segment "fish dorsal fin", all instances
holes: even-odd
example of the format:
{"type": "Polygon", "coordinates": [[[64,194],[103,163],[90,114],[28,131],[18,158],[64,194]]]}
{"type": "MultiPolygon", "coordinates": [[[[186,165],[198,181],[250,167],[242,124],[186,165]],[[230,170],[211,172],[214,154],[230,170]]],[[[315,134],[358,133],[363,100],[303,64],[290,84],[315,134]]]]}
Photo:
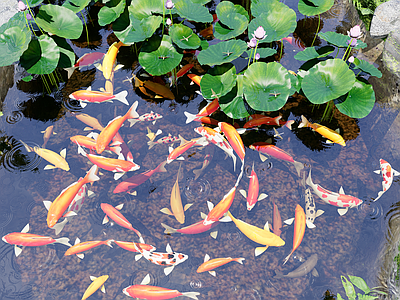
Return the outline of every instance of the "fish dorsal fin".
{"type": "Polygon", "coordinates": [[[44,200],[46,201],[43,201],[43,203],[46,209],[49,210],[50,207],[52,203],[51,201],[44,200]]]}
{"type": "Polygon", "coordinates": [[[205,262],[209,261],[210,260],[210,256],[207,254],[205,254],[204,261],[205,262]]]}
{"type": "Polygon", "coordinates": [[[295,218],[291,218],[284,221],[284,223],[288,225],[291,225],[293,222],[295,218]]]}
{"type": "Polygon", "coordinates": [[[343,187],[341,186],[339,190],[339,194],[343,194],[344,196],[345,193],[343,187]]]}
{"type": "Polygon", "coordinates": [[[166,252],[169,253],[173,253],[173,251],[169,243],[168,243],[166,247],[166,252]]]}
{"type": "Polygon", "coordinates": [[[167,276],[173,271],[174,267],[175,266],[170,266],[165,268],[164,269],[164,274],[167,276]]]}
{"type": "Polygon", "coordinates": [[[240,194],[245,198],[247,198],[247,194],[245,190],[241,189],[240,191],[239,189],[240,194]]]}
{"type": "Polygon", "coordinates": [[[77,237],[74,244],[75,245],[80,243],[80,239],[77,237]]]}
{"type": "Polygon", "coordinates": [[[268,231],[269,233],[270,229],[269,225],[268,221],[267,221],[264,226],[264,230],[268,231]]]}
{"type": "Polygon", "coordinates": [[[90,276],[90,279],[93,281],[98,278],[94,276],[90,276]]]}
{"type": "Polygon", "coordinates": [[[123,208],[124,204],[122,203],[119,205],[115,206],[115,209],[120,210],[123,208]]]}
{"type": "Polygon", "coordinates": [[[25,226],[21,231],[21,233],[27,233],[29,230],[29,223],[25,225],[25,226]]]}
{"type": "Polygon", "coordinates": [[[149,284],[151,279],[150,280],[150,276],[148,273],[143,279],[141,283],[139,284],[144,285],[145,285],[149,284]]]}
{"type": "Polygon", "coordinates": [[[316,226],[313,224],[314,223],[309,220],[306,220],[306,223],[307,227],[311,229],[311,228],[315,228],[316,226]]]}
{"type": "Polygon", "coordinates": [[[210,212],[214,207],[214,204],[212,202],[208,201],[207,200],[207,205],[210,212]]]}
{"type": "Polygon", "coordinates": [[[200,214],[202,219],[205,219],[207,216],[205,213],[201,212],[200,214]]]}

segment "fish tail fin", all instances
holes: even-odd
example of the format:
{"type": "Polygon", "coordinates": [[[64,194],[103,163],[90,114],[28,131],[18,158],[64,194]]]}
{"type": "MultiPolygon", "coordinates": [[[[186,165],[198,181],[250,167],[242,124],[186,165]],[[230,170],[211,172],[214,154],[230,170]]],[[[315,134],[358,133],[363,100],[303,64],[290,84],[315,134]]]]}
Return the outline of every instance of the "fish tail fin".
{"type": "Polygon", "coordinates": [[[114,146],[110,147],[110,148],[113,152],[119,156],[121,154],[122,148],[119,146],[114,146]]]}
{"type": "Polygon", "coordinates": [[[198,300],[197,296],[201,294],[198,292],[185,292],[181,294],[183,295],[181,296],[185,296],[189,298],[198,300]]]}
{"type": "Polygon", "coordinates": [[[126,115],[128,116],[127,119],[134,119],[139,117],[139,115],[136,111],[136,109],[138,105],[138,101],[135,101],[131,107],[128,111],[126,115]]]}
{"type": "Polygon", "coordinates": [[[129,103],[126,98],[128,94],[128,93],[126,90],[121,92],[117,94],[116,94],[114,99],[115,99],[123,103],[124,104],[129,105],[129,103]]]}
{"type": "Polygon", "coordinates": [[[167,172],[166,168],[165,167],[165,166],[167,162],[168,161],[165,161],[161,163],[155,170],[155,172],[167,172]]]}
{"type": "Polygon", "coordinates": [[[195,173],[195,178],[193,179],[197,180],[200,176],[202,173],[202,169],[195,169],[197,170],[193,170],[194,175],[195,173]]]}
{"type": "Polygon", "coordinates": [[[302,114],[301,116],[301,122],[298,127],[298,128],[307,127],[309,123],[309,122],[302,114]]]}
{"type": "Polygon", "coordinates": [[[178,232],[177,231],[177,230],[163,223],[160,224],[165,228],[165,229],[164,233],[166,234],[170,234],[178,232]]]}
{"type": "Polygon", "coordinates": [[[282,117],[283,116],[277,116],[279,117],[275,118],[276,125],[278,125],[279,127],[280,123],[279,122],[282,117]]]}
{"type": "Polygon", "coordinates": [[[193,114],[190,113],[185,111],[184,113],[187,118],[186,123],[187,124],[193,121],[197,118],[197,115],[193,114]]]}
{"type": "Polygon", "coordinates": [[[292,124],[296,121],[292,120],[288,120],[285,125],[289,130],[292,130],[292,124]]]}
{"type": "Polygon", "coordinates": [[[87,178],[87,182],[92,182],[100,180],[100,179],[96,174],[98,170],[98,166],[97,165],[93,165],[90,169],[89,171],[85,177],[87,178]]]}
{"type": "Polygon", "coordinates": [[[233,260],[237,262],[239,262],[237,263],[243,264],[243,260],[244,262],[245,258],[237,258],[233,260]]]}
{"type": "Polygon", "coordinates": [[[277,270],[275,270],[275,274],[277,274],[272,278],[277,278],[278,279],[284,277],[282,272],[277,270]]]}
{"type": "Polygon", "coordinates": [[[51,228],[55,230],[55,234],[57,235],[61,232],[68,221],[68,218],[66,218],[61,222],[56,224],[51,228]]]}
{"type": "Polygon", "coordinates": [[[112,244],[111,243],[115,241],[112,239],[110,239],[105,241],[106,245],[112,248],[113,248],[112,244]]]}
{"type": "Polygon", "coordinates": [[[27,152],[31,152],[34,151],[32,147],[29,146],[21,140],[20,141],[23,145],[25,148],[27,152]]]}
{"type": "Polygon", "coordinates": [[[284,266],[289,259],[293,253],[293,249],[289,254],[284,260],[283,264],[284,266]]]}
{"type": "Polygon", "coordinates": [[[149,146],[148,150],[149,149],[150,149],[156,145],[157,143],[153,141],[148,141],[147,143],[149,146]]]}
{"type": "Polygon", "coordinates": [[[300,173],[302,169],[303,170],[304,168],[304,164],[300,162],[296,161],[293,162],[293,163],[299,177],[301,177],[300,173]]]}
{"type": "Polygon", "coordinates": [[[58,243],[63,244],[67,246],[72,247],[72,246],[69,242],[69,238],[64,237],[62,238],[55,239],[55,243],[58,243]]]}

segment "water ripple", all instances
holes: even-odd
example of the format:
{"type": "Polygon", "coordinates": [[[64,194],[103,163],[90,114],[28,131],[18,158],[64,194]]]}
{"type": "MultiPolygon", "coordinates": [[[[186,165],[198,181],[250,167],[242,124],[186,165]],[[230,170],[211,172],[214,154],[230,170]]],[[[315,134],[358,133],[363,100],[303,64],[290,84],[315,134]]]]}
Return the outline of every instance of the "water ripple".
{"type": "Polygon", "coordinates": [[[195,202],[198,200],[202,200],[206,199],[206,197],[210,195],[211,190],[211,186],[209,182],[208,181],[204,179],[200,179],[196,180],[192,177],[193,178],[187,178],[186,185],[185,183],[184,193],[188,200],[195,202]]]}
{"type": "MultiPolygon", "coordinates": [[[[31,171],[38,167],[41,161],[41,157],[36,154],[37,153],[31,152],[27,152],[23,145],[19,141],[13,144],[12,149],[4,154],[4,167],[7,171],[15,173],[18,172],[22,172],[31,171]]],[[[28,145],[33,147],[36,146],[40,147],[39,145],[32,142],[27,142],[28,145]]]]}
{"type": "Polygon", "coordinates": [[[366,214],[366,218],[371,221],[376,221],[382,218],[383,216],[383,209],[382,205],[378,202],[364,202],[360,205],[356,207],[359,213],[361,213],[366,214]]]}
{"type": "Polygon", "coordinates": [[[262,299],[260,294],[257,289],[251,288],[246,288],[238,286],[234,286],[230,289],[232,289],[235,299],[242,300],[260,300],[262,299]]]}
{"type": "Polygon", "coordinates": [[[82,110],[83,108],[81,106],[79,101],[73,99],[67,98],[63,100],[62,105],[65,108],[72,112],[78,112],[82,110]]]}
{"type": "Polygon", "coordinates": [[[21,121],[24,117],[23,113],[20,111],[14,111],[10,113],[12,114],[6,116],[5,119],[7,123],[12,125],[17,123],[21,121]]]}

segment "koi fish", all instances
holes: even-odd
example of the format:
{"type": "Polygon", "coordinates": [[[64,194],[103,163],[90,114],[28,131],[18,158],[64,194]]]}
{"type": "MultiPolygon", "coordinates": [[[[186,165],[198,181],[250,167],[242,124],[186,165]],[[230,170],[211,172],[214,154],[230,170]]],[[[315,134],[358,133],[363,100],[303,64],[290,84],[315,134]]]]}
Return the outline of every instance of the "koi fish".
{"type": "Polygon", "coordinates": [[[155,141],[148,141],[147,144],[149,145],[149,149],[150,149],[156,145],[159,144],[164,144],[173,143],[179,141],[180,141],[180,137],[173,136],[172,137],[170,133],[168,136],[161,138],[154,142],[155,141]]]}
{"type": "Polygon", "coordinates": [[[184,160],[184,159],[181,155],[193,146],[197,145],[201,146],[205,146],[209,143],[208,142],[205,138],[197,138],[186,142],[182,144],[174,149],[171,147],[169,147],[169,152],[170,152],[167,158],[167,164],[171,163],[174,160],[184,160]]]}
{"type": "Polygon", "coordinates": [[[238,186],[234,186],[228,193],[224,195],[223,199],[214,207],[212,203],[208,201],[207,202],[210,211],[207,216],[203,221],[203,225],[206,226],[218,221],[227,213],[233,202],[235,196],[236,188],[238,186]]]}
{"type": "Polygon", "coordinates": [[[250,178],[249,185],[249,191],[248,195],[246,195],[246,191],[242,189],[238,191],[242,194],[242,196],[246,198],[247,202],[247,210],[250,212],[257,202],[262,200],[269,196],[263,193],[259,195],[259,183],[258,178],[254,170],[254,161],[253,164],[251,174],[249,177],[250,178]]]}
{"type": "Polygon", "coordinates": [[[17,258],[23,250],[17,246],[41,246],[55,243],[59,243],[70,247],[69,238],[63,237],[64,238],[52,239],[54,238],[39,235],[28,233],[29,229],[29,224],[27,224],[22,230],[21,232],[13,232],[6,235],[1,238],[6,243],[14,245],[14,251],[17,258]]]}
{"type": "MultiPolygon", "coordinates": [[[[156,250],[156,246],[155,248],[154,246],[142,243],[138,243],[121,241],[114,241],[115,244],[124,249],[133,252],[140,252],[136,249],[140,248],[147,251],[152,252],[156,250]],[[138,244],[139,244],[139,246],[135,245],[138,244]]],[[[138,261],[142,256],[142,254],[138,254],[135,256],[135,260],[138,261]]]]}
{"type": "Polygon", "coordinates": [[[307,127],[312,128],[312,129],[328,139],[328,142],[332,143],[336,143],[342,146],[345,146],[346,144],[342,136],[337,132],[325,126],[315,123],[310,123],[303,115],[301,116],[302,120],[298,127],[299,128],[303,127],[307,127]]]}
{"type": "Polygon", "coordinates": [[[74,66],[68,68],[64,68],[68,73],[68,79],[69,79],[76,68],[82,69],[82,68],[96,63],[102,59],[104,59],[103,58],[105,54],[101,52],[90,52],[92,53],[87,53],[80,57],[74,65],[74,66]]]}
{"type": "Polygon", "coordinates": [[[59,168],[66,171],[69,171],[70,169],[69,165],[65,159],[66,155],[66,149],[61,150],[60,154],[58,154],[50,150],[44,148],[40,148],[36,146],[32,147],[31,147],[22,141],[20,140],[27,152],[35,152],[36,154],[52,164],[53,165],[45,165],[44,170],[54,169],[55,168],[59,168]]]}
{"type": "Polygon", "coordinates": [[[88,89],[84,90],[80,90],[76,91],[69,95],[69,98],[80,102],[81,107],[83,108],[87,106],[87,103],[94,103],[113,102],[113,100],[117,100],[126,105],[130,105],[126,98],[128,94],[128,92],[127,91],[123,91],[115,95],[113,95],[107,92],[96,91],[92,91],[90,86],[88,89]]]}
{"type": "Polygon", "coordinates": [[[144,241],[140,232],[134,228],[133,227],[131,223],[118,211],[123,208],[123,204],[121,204],[115,207],[115,209],[112,205],[105,203],[101,203],[101,208],[106,215],[103,220],[102,224],[104,224],[108,222],[110,218],[116,222],[119,225],[135,232],[139,237],[140,243],[144,243],[144,241]]]}
{"type": "Polygon", "coordinates": [[[84,300],[91,296],[92,294],[100,288],[103,293],[105,293],[105,289],[104,285],[105,281],[107,281],[109,277],[108,275],[104,275],[99,277],[90,276],[90,279],[93,281],[86,290],[83,296],[82,295],[82,300],[84,300]]]}
{"type": "Polygon", "coordinates": [[[132,127],[135,123],[143,121],[150,121],[154,125],[158,119],[162,118],[162,115],[158,114],[159,113],[155,113],[152,111],[149,113],[144,114],[140,116],[136,119],[128,119],[129,124],[130,122],[130,127],[132,127]]]}
{"type": "Polygon", "coordinates": [[[179,187],[179,183],[178,185],[180,175],[181,165],[179,166],[178,172],[176,181],[172,189],[170,200],[171,210],[167,208],[164,208],[160,210],[163,213],[169,215],[173,215],[180,224],[183,224],[185,220],[185,216],[184,213],[189,207],[193,205],[193,203],[187,203],[183,208],[182,204],[180,192],[179,187]]]}
{"type": "Polygon", "coordinates": [[[45,131],[40,132],[43,133],[43,138],[44,142],[42,146],[42,148],[46,148],[45,147],[48,141],[52,134],[54,135],[57,133],[53,132],[54,125],[50,125],[52,126],[48,126],[45,131]]]}
{"type": "Polygon", "coordinates": [[[228,215],[230,219],[234,222],[237,228],[245,235],[250,239],[255,242],[266,246],[262,247],[255,247],[255,256],[259,256],[270,246],[274,246],[279,247],[285,245],[285,241],[283,241],[280,237],[269,231],[269,227],[268,222],[265,224],[264,229],[259,228],[238,219],[234,218],[232,214],[228,210],[228,215]]]}
{"type": "Polygon", "coordinates": [[[161,84],[148,80],[144,81],[143,82],[143,86],[148,89],[152,91],[158,95],[160,95],[165,98],[167,99],[174,100],[175,98],[175,96],[169,88],[161,84]]]}
{"type": "Polygon", "coordinates": [[[234,261],[239,262],[237,263],[243,264],[244,259],[246,258],[233,258],[229,257],[225,258],[217,258],[210,260],[210,257],[207,253],[204,258],[204,262],[199,267],[198,266],[197,273],[201,273],[207,271],[213,276],[215,277],[216,276],[216,272],[212,270],[214,269],[221,266],[231,262],[234,261]]]}
{"type": "Polygon", "coordinates": [[[220,122],[219,125],[220,130],[222,131],[230,144],[237,154],[241,160],[243,165],[245,154],[245,150],[242,139],[237,131],[233,126],[229,124],[224,122],[220,122]]]}
{"type": "Polygon", "coordinates": [[[283,116],[278,116],[273,118],[268,116],[266,116],[260,115],[263,117],[254,118],[250,120],[243,125],[243,128],[250,128],[262,125],[278,125],[279,127],[280,123],[279,122],[282,117],[283,116]]]}
{"type": "Polygon", "coordinates": [[[315,228],[314,222],[316,218],[324,213],[324,211],[322,210],[316,210],[316,206],[315,203],[314,198],[309,187],[306,188],[304,178],[303,176],[302,183],[302,184],[306,189],[305,190],[305,208],[306,220],[306,224],[308,228],[315,228]]]}
{"type": "Polygon", "coordinates": [[[210,163],[213,157],[214,151],[214,147],[211,146],[213,145],[207,145],[205,149],[206,154],[205,155],[202,166],[200,169],[196,169],[192,171],[195,175],[194,181],[195,180],[197,180],[208,166],[210,163]]]}
{"type": "Polygon", "coordinates": [[[145,135],[149,138],[150,141],[154,141],[155,137],[162,133],[162,130],[158,129],[156,133],[152,132],[147,126],[147,131],[149,132],[145,135]]]}
{"type": "Polygon", "coordinates": [[[192,82],[196,83],[199,87],[200,85],[200,81],[201,83],[202,76],[200,76],[195,74],[189,73],[191,74],[186,74],[188,78],[192,80],[192,82]]]}
{"type": "Polygon", "coordinates": [[[80,259],[84,259],[84,255],[82,252],[86,251],[98,246],[102,245],[106,245],[112,248],[112,247],[111,243],[115,240],[109,239],[105,241],[92,241],[80,242],[80,238],[76,238],[74,246],[71,246],[64,254],[64,256],[67,256],[76,254],[80,259]]]}
{"type": "Polygon", "coordinates": [[[122,125],[127,119],[135,118],[139,117],[138,112],[137,114],[136,109],[138,105],[138,101],[135,101],[131,107],[128,111],[124,116],[118,116],[109,122],[107,126],[102,130],[98,137],[96,141],[96,150],[98,154],[101,154],[109,144],[110,142],[114,137],[115,136],[122,125]]]}
{"type": "MultiPolygon", "coordinates": [[[[96,140],[98,136],[98,134],[93,132],[87,136],[75,135],[77,136],[70,137],[71,142],[76,143],[74,144],[79,145],[94,151],[96,150],[96,140]]],[[[118,144],[117,146],[108,146],[104,149],[113,152],[118,155],[122,154],[121,153],[121,148],[118,144]]]]}
{"type": "Polygon", "coordinates": [[[282,221],[278,207],[275,203],[274,199],[273,201],[273,225],[272,229],[273,233],[279,236],[282,232],[281,228],[283,227],[282,221]]]}
{"type": "MultiPolygon", "coordinates": [[[[304,236],[306,224],[306,218],[305,213],[303,209],[300,205],[297,204],[295,211],[294,224],[294,229],[293,246],[291,251],[288,256],[284,259],[284,261],[283,266],[288,261],[290,257],[294,252],[300,245],[304,236]]],[[[289,225],[293,222],[293,219],[288,220],[284,222],[289,225]]]]}
{"type": "Polygon", "coordinates": [[[362,200],[350,195],[345,195],[343,187],[340,188],[339,193],[332,192],[324,188],[319,185],[312,182],[311,175],[311,169],[309,175],[306,182],[313,190],[316,195],[321,199],[328,204],[335,205],[333,206],[342,207],[338,211],[339,215],[343,215],[347,212],[349,208],[355,207],[361,205],[363,201],[362,200]]]}
{"type": "Polygon", "coordinates": [[[283,38],[280,40],[284,40],[288,42],[292,45],[295,46],[300,49],[303,50],[306,48],[302,42],[299,38],[287,37],[283,38]]]}
{"type": "Polygon", "coordinates": [[[189,64],[184,65],[176,74],[176,78],[182,77],[184,75],[192,68],[194,67],[194,64],[189,63],[189,64]]]}
{"type": "Polygon", "coordinates": [[[196,296],[201,293],[195,292],[186,292],[182,293],[177,290],[173,290],[166,288],[155,286],[146,285],[151,281],[149,275],[146,275],[141,284],[137,285],[132,285],[127,287],[123,289],[123,293],[128,296],[138,299],[157,300],[165,299],[169,299],[181,296],[184,296],[192,299],[199,300],[196,296]]]}
{"type": "Polygon", "coordinates": [[[218,98],[217,98],[210,102],[202,109],[201,109],[199,113],[195,115],[185,111],[184,113],[187,118],[186,123],[187,124],[193,121],[200,121],[201,117],[209,116],[217,110],[218,110],[219,106],[218,98]]]}
{"type": "Polygon", "coordinates": [[[96,181],[100,179],[96,174],[97,170],[97,166],[95,165],[90,168],[90,170],[82,180],[73,183],[63,190],[57,198],[53,201],[48,209],[47,220],[47,224],[49,228],[52,228],[58,221],[70,205],[84,184],[96,181]]]}
{"type": "Polygon", "coordinates": [[[165,161],[160,164],[156,168],[152,170],[148,170],[140,174],[135,175],[118,184],[112,193],[116,193],[127,192],[137,187],[149,179],[154,173],[161,172],[168,172],[165,168],[166,161],[165,161]]]}
{"type": "MultiPolygon", "coordinates": [[[[195,223],[191,225],[178,229],[173,228],[163,223],[160,224],[165,228],[164,234],[168,234],[178,233],[185,234],[199,234],[207,231],[213,228],[219,224],[219,221],[214,222],[208,225],[204,225],[202,220],[200,221],[195,223]]],[[[215,239],[217,236],[217,231],[214,231],[209,234],[215,239]]]]}
{"type": "Polygon", "coordinates": [[[166,249],[166,253],[158,252],[151,252],[140,248],[140,245],[136,244],[134,245],[138,248],[137,249],[143,256],[145,258],[154,264],[164,266],[169,266],[165,268],[164,269],[164,273],[166,276],[170,274],[173,270],[175,266],[183,262],[188,259],[188,255],[180,253],[174,252],[172,250],[171,246],[167,243],[166,249]]]}
{"type": "Polygon", "coordinates": [[[384,193],[389,189],[392,184],[394,175],[395,176],[399,176],[400,172],[396,171],[397,170],[392,169],[391,165],[386,161],[382,159],[380,159],[380,170],[377,170],[373,172],[377,174],[382,174],[383,181],[382,182],[382,191],[378,192],[378,197],[373,201],[377,201],[382,195],[384,193]]]}
{"type": "Polygon", "coordinates": [[[124,45],[122,42],[114,42],[109,48],[107,52],[104,57],[102,64],[97,66],[98,69],[103,72],[103,76],[104,76],[106,80],[110,80],[111,76],[112,76],[113,72],[120,68],[119,66],[115,67],[116,61],[116,57],[120,47],[124,45]]]}
{"type": "Polygon", "coordinates": [[[317,254],[313,254],[301,265],[296,269],[292,271],[285,275],[281,272],[277,270],[275,270],[276,276],[273,277],[276,278],[281,278],[285,277],[290,278],[296,278],[304,276],[310,272],[311,272],[314,277],[319,277],[319,275],[315,267],[317,263],[318,259],[318,255],[317,254]]]}

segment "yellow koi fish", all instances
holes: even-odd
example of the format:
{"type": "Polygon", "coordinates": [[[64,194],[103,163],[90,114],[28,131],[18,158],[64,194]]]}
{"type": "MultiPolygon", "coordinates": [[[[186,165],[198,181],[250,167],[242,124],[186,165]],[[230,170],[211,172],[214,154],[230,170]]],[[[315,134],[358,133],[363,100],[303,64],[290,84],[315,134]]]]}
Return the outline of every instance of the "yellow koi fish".
{"type": "Polygon", "coordinates": [[[82,300],[84,300],[91,296],[92,294],[100,288],[103,293],[105,293],[105,290],[104,283],[109,277],[108,275],[104,275],[99,277],[90,276],[90,279],[93,281],[86,290],[82,298],[82,300]]]}
{"type": "Polygon", "coordinates": [[[102,71],[104,76],[106,80],[110,80],[113,73],[119,67],[114,67],[116,61],[116,57],[120,47],[124,45],[122,42],[114,42],[109,48],[106,54],[105,55],[101,66],[98,66],[98,69],[102,71]]]}

